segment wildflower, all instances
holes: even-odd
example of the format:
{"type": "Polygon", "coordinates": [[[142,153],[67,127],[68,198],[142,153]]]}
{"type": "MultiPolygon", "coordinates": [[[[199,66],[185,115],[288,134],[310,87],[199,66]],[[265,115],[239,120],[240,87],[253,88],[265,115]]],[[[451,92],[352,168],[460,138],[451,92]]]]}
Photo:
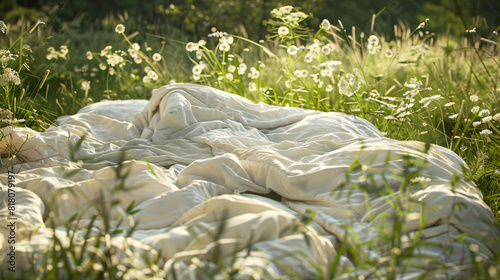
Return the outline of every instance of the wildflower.
{"type": "Polygon", "coordinates": [[[219,46],[219,50],[226,52],[230,50],[230,45],[226,42],[222,43],[219,46]]]}
{"type": "Polygon", "coordinates": [[[330,75],[332,74],[329,69],[322,69],[320,72],[321,76],[326,77],[332,76],[330,75]]]}
{"type": "Polygon", "coordinates": [[[493,118],[492,116],[487,116],[481,119],[483,120],[480,120],[484,123],[489,122],[491,122],[493,118]]]}
{"type": "Polygon", "coordinates": [[[134,58],[134,62],[137,64],[141,64],[143,61],[141,57],[137,56],[134,58]]]}
{"type": "Polygon", "coordinates": [[[271,12],[271,16],[278,18],[281,18],[282,14],[282,12],[275,8],[275,10],[274,8],[271,12]]]}
{"type": "Polygon", "coordinates": [[[289,47],[288,46],[287,52],[291,55],[296,55],[298,51],[298,50],[297,46],[293,45],[289,47]]]}
{"type": "Polygon", "coordinates": [[[64,59],[66,60],[66,54],[69,52],[67,46],[63,45],[61,46],[60,47],[59,56],[64,59]]]}
{"type": "Polygon", "coordinates": [[[121,34],[125,32],[125,26],[122,24],[118,24],[115,28],[115,32],[119,34],[121,34]]]}
{"type": "Polygon", "coordinates": [[[333,90],[333,86],[329,84],[325,87],[325,91],[328,92],[334,91],[333,90]]]}
{"type": "Polygon", "coordinates": [[[12,118],[12,114],[14,114],[8,109],[4,109],[0,108],[0,117],[1,121],[6,121],[4,120],[12,118]]]}
{"type": "Polygon", "coordinates": [[[109,69],[109,75],[113,76],[115,73],[115,71],[113,67],[112,67],[110,68],[109,69]]]}
{"type": "Polygon", "coordinates": [[[288,14],[293,10],[293,6],[287,5],[282,7],[278,10],[283,14],[288,14]]]}
{"type": "Polygon", "coordinates": [[[92,60],[93,58],[93,54],[89,51],[86,52],[86,57],[88,60],[92,60]]]}
{"type": "Polygon", "coordinates": [[[145,83],[150,83],[151,82],[151,78],[147,75],[143,77],[142,81],[145,83]]]}
{"type": "Polygon", "coordinates": [[[418,27],[417,28],[417,29],[421,29],[425,27],[425,25],[429,20],[429,18],[426,18],[426,20],[424,22],[420,23],[418,27]]]}
{"type": "Polygon", "coordinates": [[[476,33],[477,30],[475,26],[474,28],[470,30],[466,30],[467,33],[476,33]]]}
{"type": "Polygon", "coordinates": [[[391,120],[399,120],[397,118],[391,115],[388,115],[384,117],[384,119],[391,120]]]}
{"type": "Polygon", "coordinates": [[[148,66],[147,65],[144,69],[144,72],[147,73],[151,72],[153,70],[148,66]]]}
{"type": "Polygon", "coordinates": [[[409,111],[405,111],[401,113],[402,114],[397,115],[398,118],[403,119],[404,117],[412,114],[413,113],[409,111]]]}
{"type": "Polygon", "coordinates": [[[138,55],[137,51],[135,49],[131,48],[130,48],[127,50],[129,54],[132,58],[136,58],[138,55]]]}
{"type": "Polygon", "coordinates": [[[113,67],[124,62],[124,60],[121,53],[120,52],[116,52],[107,57],[107,63],[113,67]]]}
{"type": "Polygon", "coordinates": [[[359,82],[354,74],[348,73],[347,74],[341,77],[340,80],[337,85],[339,89],[339,93],[345,95],[349,97],[358,92],[360,88],[360,86],[359,82]]]}
{"type": "Polygon", "coordinates": [[[256,83],[252,82],[250,82],[249,85],[249,91],[257,91],[257,87],[256,83]]]}
{"type": "Polygon", "coordinates": [[[140,47],[138,43],[134,43],[133,42],[132,47],[135,51],[139,51],[140,49],[140,47]]]}
{"type": "Polygon", "coordinates": [[[308,17],[305,13],[299,11],[297,12],[292,12],[294,7],[290,6],[286,6],[278,9],[273,9],[271,12],[271,16],[279,19],[284,22],[290,26],[294,27],[298,27],[300,22],[304,20],[308,17]],[[286,9],[282,9],[285,8],[286,7],[286,9]]]}
{"type": "Polygon", "coordinates": [[[228,37],[224,36],[225,37],[221,37],[219,40],[220,43],[225,43],[232,44],[234,42],[234,38],[231,36],[228,37]]]}
{"type": "Polygon", "coordinates": [[[496,121],[500,121],[500,113],[495,114],[492,118],[492,119],[496,121]]]}
{"type": "Polygon", "coordinates": [[[200,75],[202,71],[205,67],[203,64],[198,64],[200,65],[195,65],[192,70],[193,75],[200,75]]]}
{"type": "Polygon", "coordinates": [[[285,35],[289,34],[289,31],[288,27],[284,26],[280,26],[278,29],[278,34],[282,37],[287,36],[285,35]]]}
{"type": "Polygon", "coordinates": [[[5,68],[3,73],[0,77],[0,85],[6,92],[9,91],[11,84],[20,85],[21,81],[17,72],[11,68],[5,68]]]}
{"type": "Polygon", "coordinates": [[[209,34],[208,37],[222,37],[228,35],[228,33],[219,31],[216,31],[216,32],[209,34]]]}
{"type": "Polygon", "coordinates": [[[99,65],[99,69],[101,70],[105,70],[107,68],[105,64],[101,63],[99,65]]]}
{"type": "Polygon", "coordinates": [[[387,51],[386,49],[385,55],[387,58],[391,58],[393,55],[393,54],[392,50],[388,49],[387,51]]]}
{"type": "Polygon", "coordinates": [[[238,74],[241,75],[245,74],[245,73],[247,69],[247,65],[243,63],[242,63],[238,65],[238,74]]]}
{"type": "Polygon", "coordinates": [[[313,56],[311,52],[307,53],[304,57],[304,61],[307,63],[311,63],[313,60],[313,56]]]}
{"type": "Polygon", "coordinates": [[[2,68],[5,68],[10,60],[15,60],[16,55],[12,54],[11,54],[9,50],[0,50],[0,61],[2,68]]]}
{"type": "MultiPolygon", "coordinates": [[[[408,87],[412,90],[407,91],[403,94],[404,96],[413,98],[413,97],[419,93],[420,87],[422,84],[422,82],[417,80],[417,78],[412,78],[410,81],[410,83],[405,82],[404,86],[408,87]]],[[[420,101],[422,104],[428,101],[430,101],[425,98],[420,101]]]]}
{"type": "Polygon", "coordinates": [[[476,127],[480,125],[482,123],[479,121],[474,122],[472,123],[473,127],[476,127]]]}
{"type": "Polygon", "coordinates": [[[8,125],[13,125],[18,124],[25,121],[25,119],[19,119],[16,118],[12,119],[2,119],[1,121],[10,124],[8,125]]]}
{"type": "Polygon", "coordinates": [[[231,81],[233,80],[233,74],[231,73],[226,73],[226,78],[231,81]]]}
{"type": "Polygon", "coordinates": [[[406,83],[406,81],[404,85],[407,87],[414,88],[419,88],[422,84],[422,82],[417,80],[417,78],[412,78],[410,81],[410,83],[406,83]]]}
{"type": "Polygon", "coordinates": [[[50,60],[54,58],[58,58],[56,57],[58,56],[54,55],[55,50],[54,47],[48,47],[47,50],[47,52],[50,52],[44,57],[48,60],[50,60]]]}
{"type": "Polygon", "coordinates": [[[318,83],[322,80],[319,78],[319,74],[317,73],[313,74],[311,74],[311,78],[312,77],[314,82],[317,83],[318,83]]]}
{"type": "Polygon", "coordinates": [[[368,49],[370,54],[375,54],[380,48],[380,46],[378,46],[379,42],[379,38],[377,36],[373,35],[371,35],[368,39],[368,49]]]}
{"type": "Polygon", "coordinates": [[[101,50],[100,56],[108,56],[111,52],[112,46],[108,46],[110,45],[106,46],[103,50],[101,50]]]}
{"type": "Polygon", "coordinates": [[[233,65],[231,65],[228,67],[228,71],[231,73],[233,73],[236,69],[237,68],[233,65]]]}
{"type": "Polygon", "coordinates": [[[454,105],[456,103],[454,102],[450,102],[445,104],[444,103],[444,107],[449,107],[454,105]]]}
{"type": "Polygon", "coordinates": [[[271,16],[278,18],[282,18],[285,16],[290,14],[293,9],[293,6],[287,5],[288,6],[284,6],[278,9],[273,9],[271,12],[271,16]]]}
{"type": "Polygon", "coordinates": [[[484,130],[483,130],[479,132],[481,134],[479,135],[487,136],[493,133],[491,132],[493,131],[491,131],[487,129],[486,129],[484,130]]]}
{"type": "Polygon", "coordinates": [[[320,27],[324,30],[329,30],[331,27],[330,22],[326,19],[324,19],[321,24],[320,27]]]}
{"type": "Polygon", "coordinates": [[[324,45],[326,46],[324,46],[321,48],[321,52],[326,55],[330,54],[331,50],[328,46],[324,45]]]}
{"type": "Polygon", "coordinates": [[[379,38],[377,36],[373,35],[371,35],[368,39],[368,43],[370,47],[370,45],[374,46],[377,46],[379,43],[379,38]]]}
{"type": "Polygon", "coordinates": [[[441,95],[434,95],[432,96],[423,98],[418,102],[422,104],[426,103],[425,107],[430,103],[427,103],[435,100],[443,99],[441,95]]]}
{"type": "Polygon", "coordinates": [[[252,79],[256,79],[260,76],[260,72],[254,67],[251,67],[250,70],[251,73],[249,75],[252,79]]]}
{"type": "Polygon", "coordinates": [[[296,70],[294,71],[294,75],[295,75],[299,78],[307,77],[307,73],[304,77],[302,74],[303,74],[302,70],[296,70]]]}
{"type": "Polygon", "coordinates": [[[454,115],[450,115],[449,118],[452,119],[456,119],[458,116],[458,114],[452,114],[454,115]]]}
{"type": "Polygon", "coordinates": [[[479,98],[478,97],[477,95],[472,95],[471,94],[470,99],[472,102],[477,102],[479,98]]]}
{"type": "Polygon", "coordinates": [[[47,53],[46,58],[48,60],[54,59],[61,58],[63,58],[65,61],[67,58],[66,56],[68,52],[69,52],[67,46],[64,45],[60,46],[60,51],[56,51],[54,47],[51,47],[47,48],[48,55],[47,53]]]}
{"type": "Polygon", "coordinates": [[[471,112],[475,114],[476,113],[478,113],[480,108],[478,107],[480,106],[476,106],[472,108],[471,111],[471,112]]]}
{"type": "Polygon", "coordinates": [[[413,107],[415,105],[412,103],[408,104],[402,106],[396,110],[395,114],[401,113],[402,112],[408,109],[413,107]]]}
{"type": "Polygon", "coordinates": [[[156,81],[157,80],[159,76],[158,75],[155,71],[149,71],[147,74],[151,79],[152,80],[156,81]]]}
{"type": "Polygon", "coordinates": [[[485,109],[481,111],[480,111],[478,115],[480,117],[484,117],[490,115],[490,111],[486,109],[485,109]]]}
{"type": "Polygon", "coordinates": [[[17,71],[14,70],[10,68],[6,68],[4,71],[4,75],[6,75],[9,81],[15,84],[16,85],[20,85],[20,81],[21,82],[18,74],[17,71]]]}
{"type": "Polygon", "coordinates": [[[188,44],[187,42],[186,49],[186,50],[190,52],[197,51],[199,47],[198,44],[197,44],[193,42],[189,42],[188,44]]]}
{"type": "Polygon", "coordinates": [[[155,62],[161,61],[161,57],[162,58],[160,54],[158,53],[154,53],[152,57],[153,61],[157,61],[155,62]]]}
{"type": "Polygon", "coordinates": [[[295,70],[294,72],[294,76],[295,75],[299,78],[307,77],[307,73],[304,77],[303,74],[302,76],[303,72],[302,70],[295,70]]]}
{"type": "Polygon", "coordinates": [[[88,91],[90,88],[90,81],[83,80],[81,83],[81,89],[84,91],[88,91]]]}

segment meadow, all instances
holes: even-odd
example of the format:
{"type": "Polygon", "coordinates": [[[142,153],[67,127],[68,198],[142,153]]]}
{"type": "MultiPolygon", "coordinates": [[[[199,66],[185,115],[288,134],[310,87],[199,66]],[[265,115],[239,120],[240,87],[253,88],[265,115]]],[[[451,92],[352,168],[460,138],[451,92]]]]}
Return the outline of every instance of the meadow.
{"type": "MultiPolygon", "coordinates": [[[[243,96],[253,101],[282,106],[297,107],[328,112],[341,112],[367,119],[388,137],[403,141],[416,140],[449,148],[467,162],[467,175],[482,191],[484,200],[490,207],[500,224],[500,82],[500,51],[498,47],[498,28],[490,34],[479,33],[475,28],[465,30],[461,36],[426,31],[427,19],[417,26],[395,25],[392,34],[365,33],[337,22],[322,21],[318,26],[307,27],[304,23],[310,15],[290,6],[273,9],[266,23],[268,34],[264,40],[251,40],[244,34],[230,34],[215,28],[203,38],[192,38],[174,30],[170,34],[142,34],[127,25],[131,21],[126,12],[103,19],[104,29],[75,35],[76,39],[70,40],[52,30],[50,24],[39,22],[0,22],[0,86],[0,126],[26,126],[41,132],[59,116],[73,114],[86,105],[103,100],[138,99],[150,99],[152,89],[171,83],[196,83],[210,86],[243,96]]],[[[2,169],[6,169],[17,152],[6,145],[3,149],[2,169]]],[[[487,266],[485,274],[494,278],[500,266],[487,266]]],[[[485,19],[478,17],[473,20],[478,29],[485,24],[485,19]]],[[[370,28],[373,32],[376,15],[370,28]]]]}

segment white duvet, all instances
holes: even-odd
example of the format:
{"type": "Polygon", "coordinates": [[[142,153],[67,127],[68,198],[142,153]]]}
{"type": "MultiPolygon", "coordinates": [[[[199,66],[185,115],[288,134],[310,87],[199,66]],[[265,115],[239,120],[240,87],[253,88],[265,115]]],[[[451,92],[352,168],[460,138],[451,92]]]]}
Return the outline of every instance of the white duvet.
{"type": "Polygon", "coordinates": [[[4,275],[8,275],[11,230],[7,225],[15,217],[16,273],[20,273],[34,262],[42,262],[42,257],[33,260],[33,255],[53,247],[54,234],[65,246],[70,240],[68,233],[76,233],[74,243],[81,245],[95,211],[106,212],[109,223],[105,223],[100,215],[95,221],[91,231],[123,229],[107,241],[113,247],[114,261],[133,270],[137,278],[152,275],[181,279],[222,278],[221,266],[233,272],[235,278],[260,277],[265,279],[291,276],[301,279],[319,279],[334,274],[342,280],[359,275],[376,278],[394,273],[403,279],[412,279],[426,274],[435,278],[465,275],[472,269],[473,259],[491,259],[499,250],[499,231],[492,212],[484,202],[477,187],[462,174],[464,162],[450,150],[434,145],[427,154],[423,143],[403,142],[386,138],[368,121],[354,116],[253,103],[241,97],[208,87],[189,84],[174,84],[154,90],[151,100],[108,101],[89,105],[74,115],[60,117],[53,126],[41,133],[25,128],[4,128],[0,150],[5,174],[0,174],[1,196],[4,202],[0,208],[0,257],[4,275]],[[9,217],[9,188],[15,191],[15,214],[9,217]],[[7,161],[8,146],[20,150],[16,162],[7,161]],[[414,257],[392,262],[411,248],[414,257]],[[137,212],[127,219],[126,208],[133,202],[137,212]],[[145,258],[152,259],[158,271],[152,272],[145,258]],[[10,184],[7,169],[15,173],[10,184]],[[66,223],[77,212],[78,220],[66,223]]]}

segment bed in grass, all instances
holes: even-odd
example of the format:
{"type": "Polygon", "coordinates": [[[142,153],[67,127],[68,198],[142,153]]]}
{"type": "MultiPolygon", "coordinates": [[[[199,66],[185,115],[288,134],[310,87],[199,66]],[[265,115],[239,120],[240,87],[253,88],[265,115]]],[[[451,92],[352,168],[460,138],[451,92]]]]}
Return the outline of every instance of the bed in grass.
{"type": "Polygon", "coordinates": [[[164,277],[175,279],[277,278],[287,276],[298,279],[392,278],[411,279],[421,277],[443,278],[467,276],[487,272],[490,265],[494,265],[500,247],[498,226],[490,209],[483,201],[480,191],[468,178],[465,163],[449,149],[419,142],[402,142],[386,138],[370,122],[354,116],[253,103],[241,97],[201,85],[175,84],[154,90],[151,100],[108,101],[89,105],[74,115],[60,117],[53,126],[41,133],[25,128],[4,127],[2,144],[4,173],[0,175],[1,195],[4,203],[0,206],[1,256],[4,276],[13,277],[9,269],[10,236],[15,235],[15,275],[33,276],[124,277],[164,277]],[[15,222],[15,231],[7,227],[13,218],[15,222]],[[15,157],[7,154],[17,149],[15,157]],[[9,209],[9,201],[16,205],[9,209]]]}

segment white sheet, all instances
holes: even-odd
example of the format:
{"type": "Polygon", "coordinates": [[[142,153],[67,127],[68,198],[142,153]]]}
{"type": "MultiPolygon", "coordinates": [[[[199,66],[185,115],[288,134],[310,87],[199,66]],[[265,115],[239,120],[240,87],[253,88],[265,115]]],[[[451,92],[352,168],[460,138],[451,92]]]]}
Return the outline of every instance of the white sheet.
{"type": "MultiPolygon", "coordinates": [[[[70,230],[77,232],[78,242],[83,242],[86,228],[97,208],[96,202],[102,200],[109,207],[114,200],[117,204],[109,214],[112,228],[127,230],[136,225],[131,237],[119,236],[111,239],[120,264],[135,268],[134,273],[150,275],[146,262],[139,257],[143,253],[152,258],[157,257],[159,275],[176,275],[183,279],[202,279],[217,271],[216,253],[229,267],[232,262],[240,277],[259,274],[265,279],[292,274],[302,279],[315,279],[328,274],[342,244],[358,251],[342,254],[336,275],[347,280],[352,274],[370,275],[369,268],[357,259],[382,260],[380,271],[390,273],[383,261],[411,244],[414,237],[419,242],[410,261],[423,264],[396,270],[402,279],[411,279],[438,268],[438,263],[447,263],[449,269],[431,275],[438,278],[467,273],[473,257],[479,255],[484,259],[492,258],[499,249],[499,230],[491,211],[483,201],[479,189],[462,174],[463,161],[450,150],[434,145],[427,155],[422,143],[397,141],[386,138],[368,121],[354,116],[253,103],[241,97],[208,87],[189,84],[174,84],[154,90],[150,101],[136,100],[101,102],[87,106],[74,115],[60,117],[53,126],[41,133],[25,128],[4,128],[0,150],[3,165],[7,164],[7,145],[15,145],[24,161],[8,168],[15,171],[16,213],[18,226],[16,230],[17,271],[27,268],[33,251],[50,249],[54,233],[64,242],[68,242],[66,221],[77,212],[81,221],[69,225],[70,230]],[[402,173],[405,169],[417,170],[419,159],[426,162],[419,175],[428,179],[422,184],[410,182],[406,187],[401,187],[402,173]],[[400,243],[396,250],[387,239],[397,218],[402,222],[400,243]],[[133,200],[140,211],[130,219],[123,219],[124,210],[133,200]],[[126,177],[122,191],[113,192],[119,182],[117,172],[126,177]],[[55,217],[47,218],[48,208],[55,208],[55,217]],[[304,224],[305,219],[314,212],[314,221],[304,224]],[[453,173],[462,179],[452,186],[453,173]],[[469,250],[471,244],[477,244],[472,257],[469,250]],[[414,165],[406,168],[404,156],[414,165]],[[121,160],[123,169],[117,171],[116,166],[121,160]],[[265,197],[272,192],[277,200],[265,197]],[[360,164],[359,168],[353,168],[356,159],[360,164]]],[[[0,208],[0,230],[3,236],[0,260],[4,267],[8,244],[8,208],[0,208]]],[[[7,201],[8,177],[0,173],[3,201],[7,201]]],[[[94,231],[106,226],[98,217],[94,231]]]]}

